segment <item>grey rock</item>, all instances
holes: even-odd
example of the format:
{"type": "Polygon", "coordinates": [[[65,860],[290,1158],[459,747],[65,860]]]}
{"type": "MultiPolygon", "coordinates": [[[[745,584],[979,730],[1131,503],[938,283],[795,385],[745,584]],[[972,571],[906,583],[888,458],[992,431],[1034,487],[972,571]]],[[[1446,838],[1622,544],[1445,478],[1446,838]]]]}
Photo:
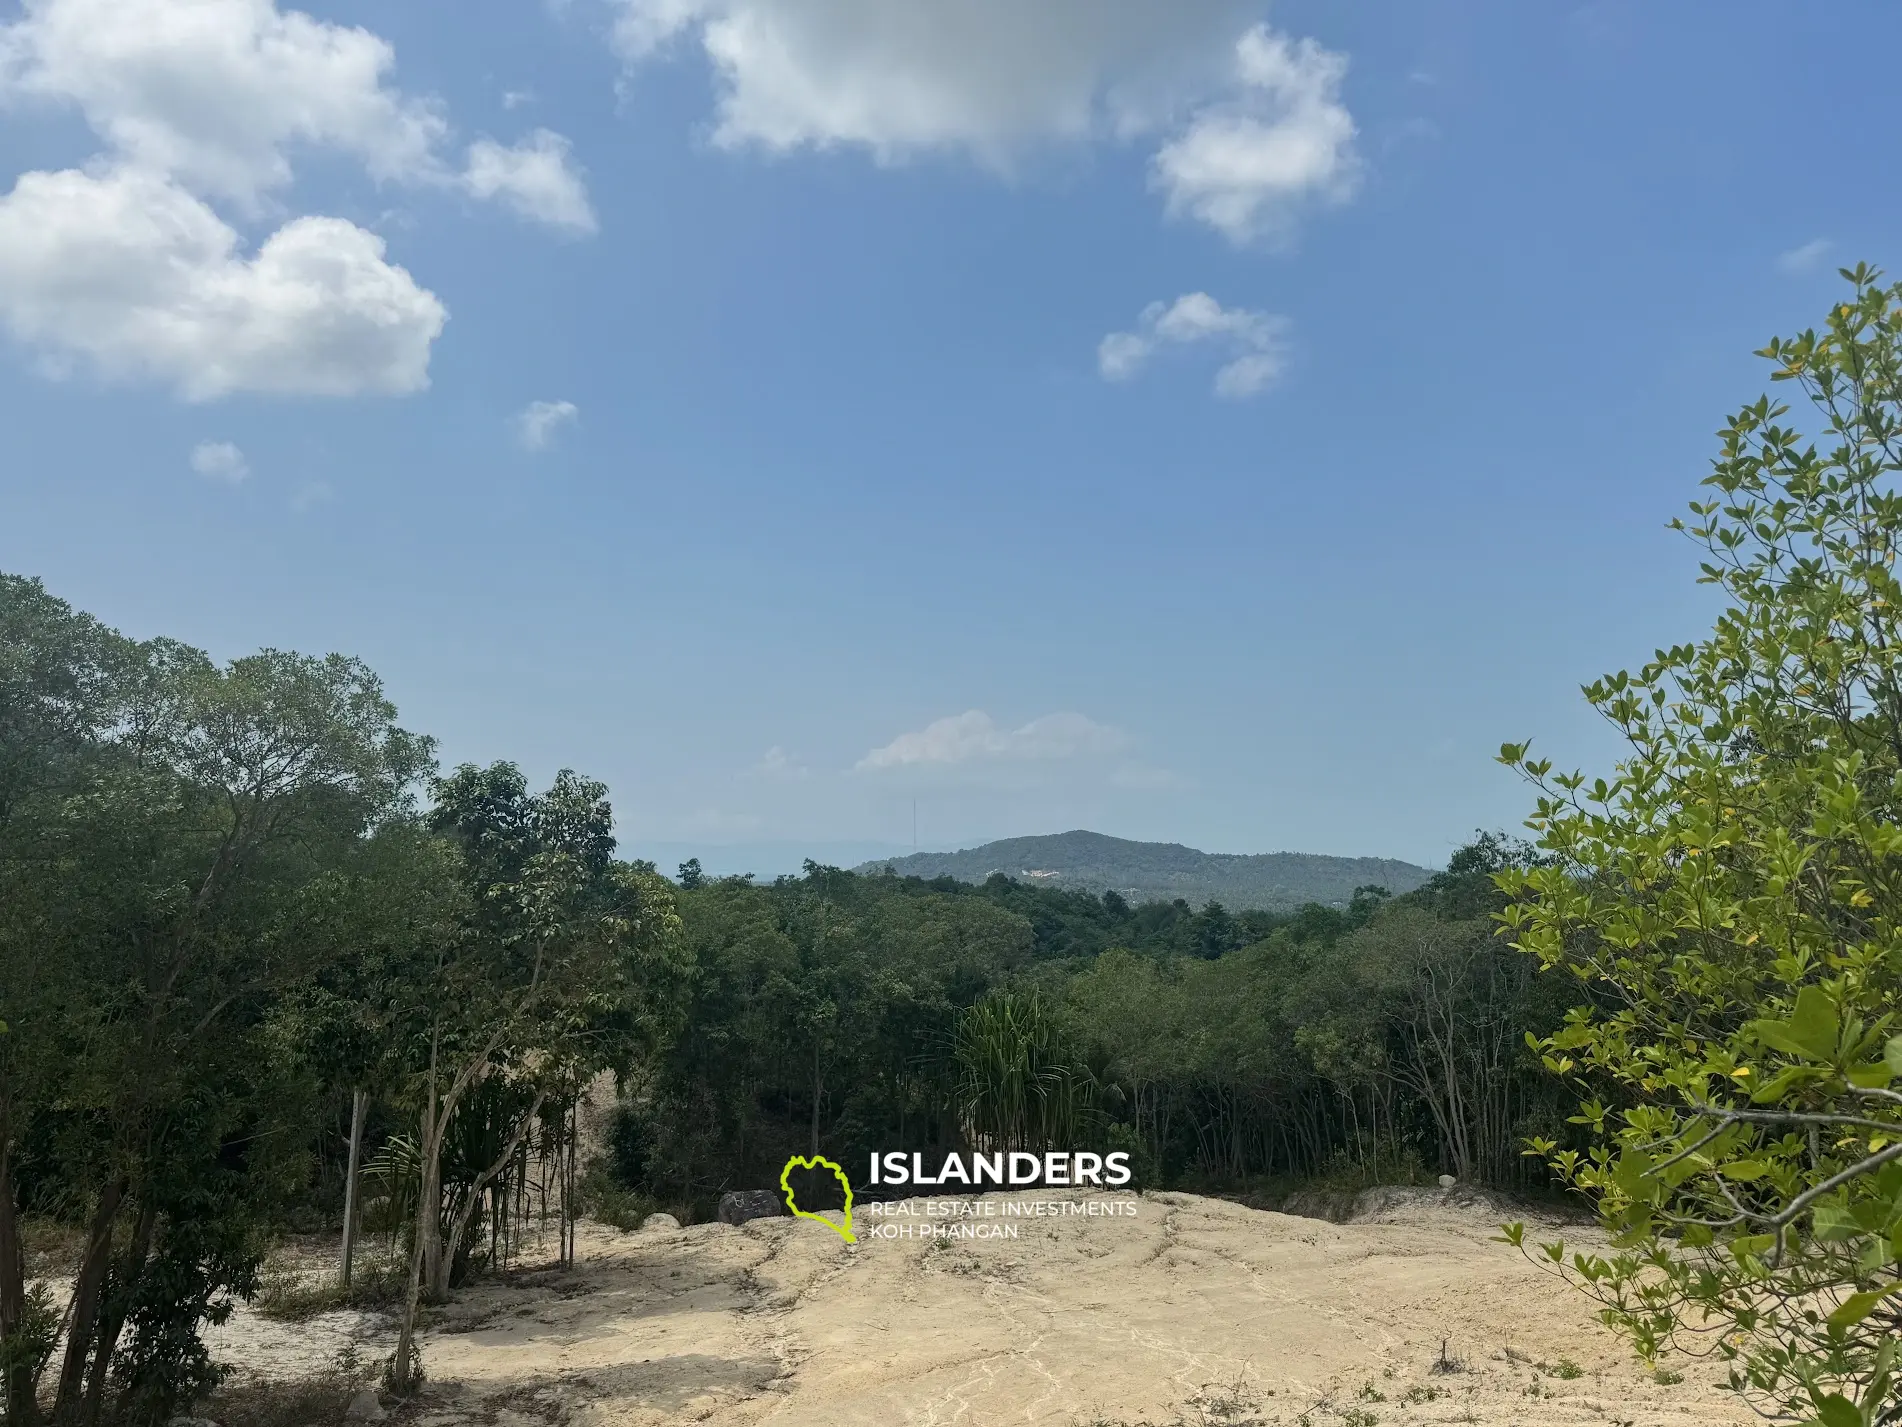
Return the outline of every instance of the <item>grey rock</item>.
{"type": "Polygon", "coordinates": [[[640,1231],[676,1230],[681,1227],[679,1220],[673,1215],[663,1212],[656,1212],[648,1215],[641,1221],[640,1231]]]}
{"type": "Polygon", "coordinates": [[[1443,1174],[1438,1177],[1438,1184],[1441,1189],[1451,1189],[1455,1187],[1458,1182],[1455,1176],[1448,1174],[1443,1174]]]}
{"type": "Polygon", "coordinates": [[[739,1225],[754,1219],[784,1215],[786,1211],[781,1197],[773,1191],[761,1190],[724,1192],[719,1202],[717,1216],[720,1222],[729,1225],[739,1225]]]}
{"type": "Polygon", "coordinates": [[[384,1420],[388,1415],[374,1390],[366,1388],[358,1392],[351,1400],[345,1412],[346,1420],[354,1422],[379,1422],[384,1420]]]}
{"type": "Polygon", "coordinates": [[[220,1427],[217,1423],[212,1420],[193,1416],[180,1415],[168,1420],[167,1427],[220,1427]]]}

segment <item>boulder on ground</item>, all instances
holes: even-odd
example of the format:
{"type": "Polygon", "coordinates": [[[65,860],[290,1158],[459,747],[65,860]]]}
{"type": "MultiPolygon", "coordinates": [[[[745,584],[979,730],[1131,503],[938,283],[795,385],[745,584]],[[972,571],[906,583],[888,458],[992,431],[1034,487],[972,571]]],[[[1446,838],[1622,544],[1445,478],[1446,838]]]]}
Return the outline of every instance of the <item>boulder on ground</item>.
{"type": "Polygon", "coordinates": [[[784,1215],[785,1210],[781,1198],[776,1192],[764,1190],[749,1190],[724,1192],[719,1202],[717,1216],[720,1222],[729,1225],[739,1225],[754,1219],[784,1215]]]}
{"type": "Polygon", "coordinates": [[[661,1230],[676,1230],[681,1227],[680,1222],[675,1216],[664,1212],[656,1212],[645,1216],[640,1225],[640,1231],[661,1230]]]}
{"type": "Polygon", "coordinates": [[[1438,1177],[1439,1187],[1444,1190],[1454,1188],[1458,1182],[1455,1176],[1448,1174],[1443,1174],[1438,1177]]]}
{"type": "Polygon", "coordinates": [[[388,1415],[374,1390],[366,1388],[357,1393],[351,1400],[345,1411],[345,1419],[352,1422],[379,1422],[384,1420],[388,1415]]]}

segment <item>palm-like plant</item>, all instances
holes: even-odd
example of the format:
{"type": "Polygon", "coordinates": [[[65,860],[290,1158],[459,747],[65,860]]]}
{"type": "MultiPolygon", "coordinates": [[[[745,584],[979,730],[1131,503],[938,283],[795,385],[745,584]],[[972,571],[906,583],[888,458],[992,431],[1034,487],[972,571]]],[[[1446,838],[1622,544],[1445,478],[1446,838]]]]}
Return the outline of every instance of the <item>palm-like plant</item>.
{"type": "Polygon", "coordinates": [[[965,1135],[973,1145],[987,1151],[1039,1150],[1054,1145],[1072,1145],[1096,1118],[1100,1081],[1053,1012],[1036,993],[1022,995],[1000,990],[973,1005],[959,1018],[954,1039],[957,1111],[965,1135]]]}

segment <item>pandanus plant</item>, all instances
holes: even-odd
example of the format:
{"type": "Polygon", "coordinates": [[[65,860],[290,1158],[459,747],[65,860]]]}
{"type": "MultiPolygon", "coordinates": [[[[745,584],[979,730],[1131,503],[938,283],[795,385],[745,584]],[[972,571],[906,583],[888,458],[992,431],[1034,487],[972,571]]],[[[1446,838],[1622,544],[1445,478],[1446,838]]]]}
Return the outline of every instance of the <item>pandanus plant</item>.
{"type": "Polygon", "coordinates": [[[1035,1150],[1073,1145],[1096,1119],[1100,1080],[1070,1039],[1057,1015],[1038,995],[998,991],[977,1002],[958,1019],[954,1040],[958,1114],[966,1138],[985,1151],[1035,1150]]]}

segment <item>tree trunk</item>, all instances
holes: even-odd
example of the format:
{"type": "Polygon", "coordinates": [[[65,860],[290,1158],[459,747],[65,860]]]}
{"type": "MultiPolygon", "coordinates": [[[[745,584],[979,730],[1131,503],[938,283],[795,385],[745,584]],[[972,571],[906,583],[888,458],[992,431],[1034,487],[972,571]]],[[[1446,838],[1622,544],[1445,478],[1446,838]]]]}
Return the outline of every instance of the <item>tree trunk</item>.
{"type": "Polygon", "coordinates": [[[438,1042],[433,1035],[426,1100],[421,1116],[419,1150],[421,1162],[410,1270],[397,1348],[390,1367],[390,1387],[402,1396],[413,1392],[420,1382],[418,1355],[413,1336],[423,1282],[440,1254],[440,1142],[438,1131],[436,1074],[438,1059],[438,1042]]]}
{"type": "Polygon", "coordinates": [[[367,1092],[358,1089],[353,1096],[352,1120],[348,1150],[343,1232],[340,1260],[340,1281],[345,1290],[350,1287],[352,1275],[352,1262],[357,1230],[360,1162],[367,1109],[367,1092]]]}
{"type": "Polygon", "coordinates": [[[427,1292],[433,1300],[440,1292],[439,1284],[446,1284],[441,1220],[442,1206],[441,1160],[443,1143],[442,1129],[438,1124],[436,1100],[433,1090],[428,1099],[422,1148],[421,1183],[419,1188],[416,1237],[421,1256],[423,1281],[427,1292]]]}
{"type": "Polygon", "coordinates": [[[145,1266],[156,1225],[157,1211],[154,1203],[142,1202],[134,1233],[116,1282],[102,1304],[84,1410],[84,1421],[90,1427],[99,1422],[103,1408],[105,1388],[113,1355],[145,1266]]]}
{"type": "Polygon", "coordinates": [[[114,1180],[103,1189],[89,1231],[89,1237],[75,1283],[70,1309],[66,1351],[60,1375],[53,1420],[60,1427],[77,1427],[83,1407],[83,1381],[99,1315],[100,1299],[109,1262],[112,1231],[126,1189],[123,1181],[114,1180]]]}
{"type": "MultiPolygon", "coordinates": [[[[419,1304],[422,1279],[423,1249],[420,1228],[413,1243],[403,1317],[401,1322],[397,1347],[390,1366],[389,1387],[399,1395],[409,1395],[420,1383],[418,1355],[414,1340],[414,1331],[419,1304]]],[[[419,1218],[423,1211],[419,1202],[419,1218]]]]}
{"type": "Polygon", "coordinates": [[[819,1045],[815,1042],[813,1072],[813,1096],[811,1114],[810,1137],[811,1147],[808,1154],[817,1157],[819,1150],[820,1104],[823,1091],[823,1077],[822,1054],[819,1045]]]}
{"type": "MultiPolygon", "coordinates": [[[[11,1181],[10,1152],[4,1121],[0,1119],[0,1345],[21,1329],[25,1316],[24,1254],[19,1234],[14,1192],[11,1181]]],[[[2,1385],[6,1423],[20,1427],[33,1427],[38,1415],[34,1381],[24,1361],[9,1365],[2,1385]]]]}
{"type": "Polygon", "coordinates": [[[432,1296],[445,1296],[449,1290],[448,1277],[467,1231],[481,1202],[483,1192],[509,1165],[543,1104],[546,1091],[538,1094],[528,1111],[520,1120],[514,1134],[496,1161],[481,1173],[451,1226],[446,1246],[439,1259],[442,1282],[431,1286],[432,1296]]]}

